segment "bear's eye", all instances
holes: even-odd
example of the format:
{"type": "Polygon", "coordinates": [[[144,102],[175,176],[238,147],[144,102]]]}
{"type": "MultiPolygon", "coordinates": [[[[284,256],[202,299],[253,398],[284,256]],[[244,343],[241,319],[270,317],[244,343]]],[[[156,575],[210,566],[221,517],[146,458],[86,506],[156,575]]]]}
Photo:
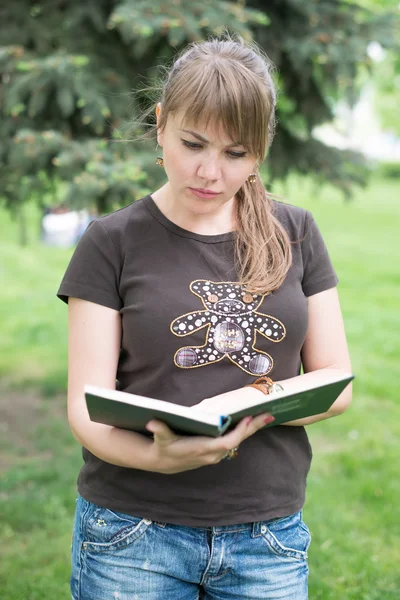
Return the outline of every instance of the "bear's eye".
{"type": "Polygon", "coordinates": [[[208,298],[207,298],[210,303],[214,303],[218,301],[218,296],[214,294],[212,294],[208,295],[208,298]]]}
{"type": "Polygon", "coordinates": [[[243,301],[246,303],[251,303],[253,300],[253,296],[251,294],[247,293],[243,296],[243,301]]]}

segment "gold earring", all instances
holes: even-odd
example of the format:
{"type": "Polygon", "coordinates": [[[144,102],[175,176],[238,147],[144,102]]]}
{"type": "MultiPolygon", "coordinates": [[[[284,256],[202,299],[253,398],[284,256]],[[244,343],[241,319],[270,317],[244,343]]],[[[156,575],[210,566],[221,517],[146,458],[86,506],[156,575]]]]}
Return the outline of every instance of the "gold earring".
{"type": "Polygon", "coordinates": [[[164,161],[163,157],[157,156],[156,163],[159,166],[163,167],[164,165],[164,161]]]}
{"type": "Polygon", "coordinates": [[[256,173],[251,173],[253,174],[250,174],[248,178],[248,182],[251,184],[254,184],[256,182],[257,178],[257,177],[256,173]]]}

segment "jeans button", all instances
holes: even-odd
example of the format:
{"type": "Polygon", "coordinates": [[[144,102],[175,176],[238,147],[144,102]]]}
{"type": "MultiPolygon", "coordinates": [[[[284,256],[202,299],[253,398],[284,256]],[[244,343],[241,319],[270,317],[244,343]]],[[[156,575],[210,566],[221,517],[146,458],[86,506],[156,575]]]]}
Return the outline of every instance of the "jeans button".
{"type": "Polygon", "coordinates": [[[267,532],[267,527],[264,525],[262,525],[261,528],[261,533],[264,534],[267,532]]]}
{"type": "Polygon", "coordinates": [[[144,523],[147,525],[149,525],[153,522],[152,521],[148,519],[144,519],[144,523]]]}

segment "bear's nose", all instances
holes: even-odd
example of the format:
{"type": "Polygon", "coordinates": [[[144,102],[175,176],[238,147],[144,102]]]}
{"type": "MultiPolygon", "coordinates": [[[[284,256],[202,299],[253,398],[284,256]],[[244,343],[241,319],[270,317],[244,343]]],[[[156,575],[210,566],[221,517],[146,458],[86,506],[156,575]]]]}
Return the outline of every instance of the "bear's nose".
{"type": "Polygon", "coordinates": [[[222,299],[215,304],[215,308],[222,312],[226,313],[235,314],[240,312],[245,309],[245,305],[240,300],[230,299],[222,299]]]}

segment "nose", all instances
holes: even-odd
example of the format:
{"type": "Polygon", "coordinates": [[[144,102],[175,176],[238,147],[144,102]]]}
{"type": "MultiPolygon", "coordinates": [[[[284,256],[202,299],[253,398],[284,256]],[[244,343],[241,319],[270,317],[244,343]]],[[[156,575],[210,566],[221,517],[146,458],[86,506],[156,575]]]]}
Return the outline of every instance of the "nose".
{"type": "Polygon", "coordinates": [[[218,159],[210,157],[204,157],[201,161],[198,166],[197,173],[198,177],[206,181],[215,181],[221,178],[221,168],[218,159]]]}

